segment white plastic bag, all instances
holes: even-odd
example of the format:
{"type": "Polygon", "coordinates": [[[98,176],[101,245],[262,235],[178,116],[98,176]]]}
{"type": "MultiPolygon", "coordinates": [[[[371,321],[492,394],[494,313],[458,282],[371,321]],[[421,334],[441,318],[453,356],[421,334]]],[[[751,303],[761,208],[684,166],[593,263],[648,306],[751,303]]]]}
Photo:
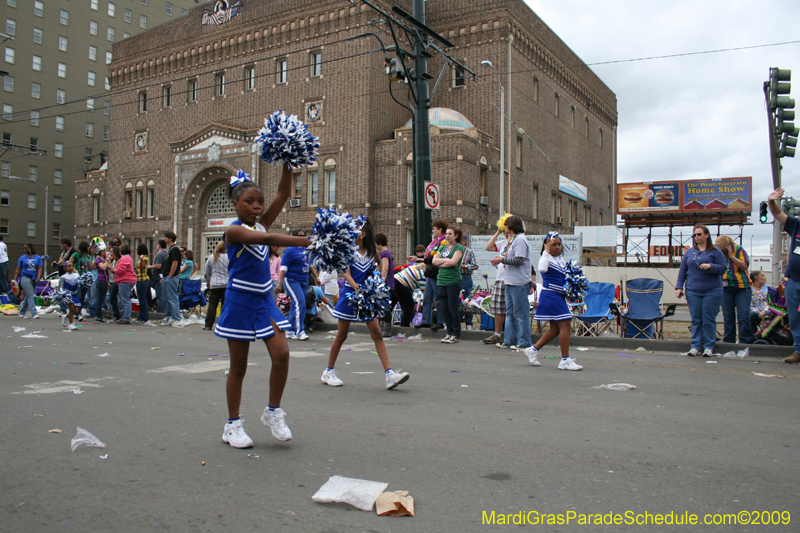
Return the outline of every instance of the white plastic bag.
{"type": "Polygon", "coordinates": [[[88,446],[105,448],[106,444],[100,441],[96,436],[85,430],[77,426],[77,434],[71,441],[71,448],[73,453],[79,445],[84,444],[88,446]]]}
{"type": "Polygon", "coordinates": [[[388,487],[388,483],[377,482],[373,481],[336,476],[331,476],[327,482],[311,497],[313,501],[321,503],[339,502],[351,504],[357,508],[366,511],[371,511],[377,498],[388,487]]]}

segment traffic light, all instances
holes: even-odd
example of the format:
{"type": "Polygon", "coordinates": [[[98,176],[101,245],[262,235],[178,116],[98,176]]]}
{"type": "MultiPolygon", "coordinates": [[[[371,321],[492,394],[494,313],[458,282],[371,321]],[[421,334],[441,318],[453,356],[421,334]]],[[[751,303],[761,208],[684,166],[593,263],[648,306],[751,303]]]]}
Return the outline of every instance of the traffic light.
{"type": "Polygon", "coordinates": [[[785,199],[782,206],[783,210],[787,215],[791,216],[796,217],[800,216],[800,199],[795,199],[790,197],[785,199]]]}
{"type": "Polygon", "coordinates": [[[795,101],[789,95],[791,88],[791,69],[770,68],[769,95],[769,109],[775,113],[775,122],[774,129],[775,135],[779,137],[778,157],[794,157],[797,145],[798,127],[792,122],[795,117],[795,101]]]}
{"type": "Polygon", "coordinates": [[[768,219],[768,202],[764,201],[763,200],[760,204],[760,211],[759,209],[760,216],[760,222],[763,224],[767,223],[768,219]]]}
{"type": "Polygon", "coordinates": [[[402,63],[399,58],[387,58],[385,61],[386,74],[387,74],[389,81],[402,81],[407,83],[407,76],[402,63]]]}

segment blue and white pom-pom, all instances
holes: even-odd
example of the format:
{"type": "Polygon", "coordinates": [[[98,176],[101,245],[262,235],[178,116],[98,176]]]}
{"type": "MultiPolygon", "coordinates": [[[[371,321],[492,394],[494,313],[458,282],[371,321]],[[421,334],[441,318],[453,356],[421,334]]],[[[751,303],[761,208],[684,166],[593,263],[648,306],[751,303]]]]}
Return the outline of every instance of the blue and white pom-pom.
{"type": "Polygon", "coordinates": [[[563,287],[568,301],[573,302],[581,301],[589,289],[589,283],[584,274],[580,266],[574,264],[572,260],[567,262],[566,281],[563,287]]]}
{"type": "Polygon", "coordinates": [[[78,281],[80,286],[84,288],[90,288],[94,281],[94,278],[91,273],[86,272],[80,276],[78,281]]]}
{"type": "Polygon", "coordinates": [[[374,271],[372,275],[365,279],[364,283],[360,285],[358,293],[349,293],[347,296],[348,302],[351,306],[355,314],[360,322],[383,317],[389,311],[391,302],[391,297],[389,288],[382,279],[378,271],[374,271]]]}
{"type": "Polygon", "coordinates": [[[316,161],[316,157],[319,146],[319,139],[310,134],[307,126],[298,120],[296,115],[287,115],[282,111],[276,111],[265,120],[265,126],[259,130],[254,142],[258,147],[261,159],[272,164],[281,161],[287,164],[291,168],[295,168],[309,165],[316,161]]]}
{"type": "Polygon", "coordinates": [[[355,242],[361,232],[357,222],[349,213],[337,213],[334,207],[327,209],[318,208],[310,238],[311,242],[305,252],[309,265],[319,271],[335,271],[344,272],[349,265],[355,260],[358,247],[355,242]]]}
{"type": "Polygon", "coordinates": [[[72,298],[72,294],[68,291],[61,289],[53,291],[49,296],[51,304],[67,306],[73,302],[72,298]]]}

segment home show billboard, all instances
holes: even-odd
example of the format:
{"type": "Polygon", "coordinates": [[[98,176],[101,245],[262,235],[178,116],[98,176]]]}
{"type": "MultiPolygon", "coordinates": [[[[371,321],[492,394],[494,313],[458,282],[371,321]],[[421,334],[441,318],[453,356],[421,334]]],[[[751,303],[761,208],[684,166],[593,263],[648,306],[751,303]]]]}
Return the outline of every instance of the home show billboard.
{"type": "Polygon", "coordinates": [[[726,212],[752,212],[752,177],[704,180],[629,183],[617,184],[617,212],[621,214],[647,212],[668,212],[689,214],[701,211],[726,212]]]}

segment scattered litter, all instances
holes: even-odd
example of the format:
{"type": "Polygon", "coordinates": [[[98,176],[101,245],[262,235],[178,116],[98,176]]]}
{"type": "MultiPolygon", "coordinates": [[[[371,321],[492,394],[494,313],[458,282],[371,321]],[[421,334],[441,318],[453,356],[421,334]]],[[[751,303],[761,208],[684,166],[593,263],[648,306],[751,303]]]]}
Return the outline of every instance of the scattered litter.
{"type": "Polygon", "coordinates": [[[632,355],[624,354],[625,353],[622,353],[618,354],[619,356],[624,357],[633,357],[632,355]]]}
{"type": "Polygon", "coordinates": [[[455,370],[451,370],[451,373],[460,373],[460,371],[455,370]]]}
{"type": "Polygon", "coordinates": [[[587,351],[590,349],[586,347],[577,347],[576,350],[581,351],[587,351]]]}
{"type": "Polygon", "coordinates": [[[373,351],[371,351],[372,354],[379,355],[377,352],[373,351]]]}
{"type": "Polygon", "coordinates": [[[25,327],[21,327],[13,326],[13,330],[16,334],[18,332],[22,332],[26,331],[26,329],[25,327]]]}
{"type": "Polygon", "coordinates": [[[409,336],[408,339],[409,340],[422,340],[422,335],[421,333],[413,336],[409,336]]]}
{"type": "Polygon", "coordinates": [[[643,347],[638,347],[636,350],[636,352],[644,352],[647,350],[643,347]]]}
{"type": "Polygon", "coordinates": [[[62,430],[58,429],[52,429],[47,431],[50,433],[62,433],[62,430]]]}
{"type": "Polygon", "coordinates": [[[545,358],[550,359],[557,359],[560,357],[554,356],[545,356],[545,358]]]}
{"type": "Polygon", "coordinates": [[[77,395],[82,394],[85,392],[79,388],[69,391],[77,395]]]}
{"type": "Polygon", "coordinates": [[[717,361],[706,361],[706,364],[717,364],[717,361]]]}
{"type": "Polygon", "coordinates": [[[110,341],[106,341],[102,343],[107,344],[111,345],[113,343],[110,341]]]}
{"type": "Polygon", "coordinates": [[[124,332],[126,333],[123,333],[123,335],[130,335],[132,334],[128,332],[124,332]]]}
{"type": "Polygon", "coordinates": [[[159,350],[162,348],[160,347],[152,347],[151,350],[159,350]]]}
{"type": "Polygon", "coordinates": [[[205,462],[204,461],[200,463],[202,464],[200,465],[205,466],[205,462]]]}
{"type": "Polygon", "coordinates": [[[33,416],[43,417],[45,415],[41,414],[34,414],[33,416]]]}
{"type": "Polygon", "coordinates": [[[328,335],[324,338],[329,339],[335,339],[336,337],[336,335],[328,335]]]}
{"type": "Polygon", "coordinates": [[[468,388],[468,385],[463,384],[462,383],[461,388],[468,388]]]}
{"type": "Polygon", "coordinates": [[[108,458],[108,454],[103,455],[99,456],[100,459],[105,460],[108,458]]]}
{"type": "Polygon", "coordinates": [[[110,354],[106,352],[107,353],[99,354],[98,353],[98,357],[108,357],[110,354]]]}
{"type": "Polygon", "coordinates": [[[627,391],[632,390],[638,388],[634,385],[625,383],[614,383],[610,384],[606,384],[593,387],[591,388],[598,389],[605,389],[617,391],[627,391]]]}
{"type": "Polygon", "coordinates": [[[180,353],[177,355],[181,356],[185,356],[187,354],[183,353],[180,353]]]}
{"type": "Polygon", "coordinates": [[[769,374],[756,372],[751,372],[754,376],[770,378],[775,377],[783,379],[785,377],[781,375],[772,374],[769,374]]]}
{"type": "Polygon", "coordinates": [[[409,495],[408,491],[395,491],[393,492],[385,492],[379,495],[375,503],[376,511],[379,516],[405,516],[407,515],[414,516],[414,503],[413,498],[409,495]]]}
{"type": "MultiPolygon", "coordinates": [[[[213,353],[208,355],[210,356],[208,357],[215,357],[213,356],[222,357],[229,357],[229,355],[227,354],[213,353]]],[[[180,354],[183,355],[185,354],[180,354]]]]}
{"type": "Polygon", "coordinates": [[[351,372],[354,374],[374,374],[374,372],[351,372]]]}
{"type": "Polygon", "coordinates": [[[749,347],[746,348],[737,352],[731,351],[720,355],[720,357],[725,358],[744,358],[749,357],[749,347]]]}
{"type": "Polygon", "coordinates": [[[225,376],[228,376],[229,374],[229,370],[226,370],[225,372],[225,376]]]}
{"type": "Polygon", "coordinates": [[[23,338],[49,338],[46,336],[40,335],[38,334],[42,332],[40,331],[36,331],[25,335],[20,336],[23,338]]]}
{"type": "Polygon", "coordinates": [[[377,499],[384,490],[388,487],[388,483],[377,482],[373,481],[336,476],[331,476],[327,482],[312,496],[312,500],[319,503],[329,503],[334,502],[347,503],[359,509],[366,511],[371,511],[377,499]]]}
{"type": "Polygon", "coordinates": [[[77,426],[77,434],[71,441],[71,448],[73,453],[79,445],[84,444],[88,446],[105,448],[106,444],[102,442],[93,434],[77,426]]]}
{"type": "MultiPolygon", "coordinates": [[[[259,455],[255,454],[247,454],[247,457],[254,458],[259,458],[259,455]]],[[[204,462],[203,465],[205,464],[204,462]]]]}

